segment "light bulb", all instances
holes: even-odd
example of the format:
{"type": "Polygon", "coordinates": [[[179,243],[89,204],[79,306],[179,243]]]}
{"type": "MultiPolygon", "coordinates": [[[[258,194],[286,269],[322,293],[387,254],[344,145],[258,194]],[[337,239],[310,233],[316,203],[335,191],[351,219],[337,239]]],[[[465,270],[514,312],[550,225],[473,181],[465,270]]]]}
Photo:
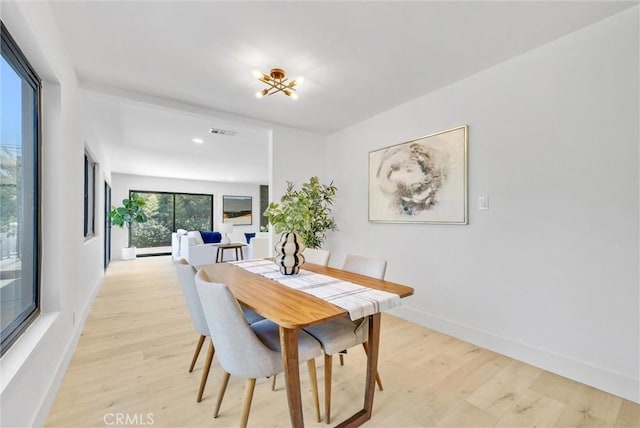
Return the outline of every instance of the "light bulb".
{"type": "Polygon", "coordinates": [[[295,79],[296,85],[300,85],[304,82],[304,78],[303,76],[299,76],[299,77],[295,79]]]}
{"type": "Polygon", "coordinates": [[[298,97],[297,93],[291,93],[291,95],[290,95],[292,99],[297,100],[298,98],[298,97]]]}
{"type": "Polygon", "coordinates": [[[200,144],[204,143],[204,140],[201,138],[194,138],[191,140],[195,143],[200,144]]]}
{"type": "Polygon", "coordinates": [[[259,91],[255,94],[256,98],[262,98],[263,96],[263,95],[262,91],[259,91]]]}
{"type": "Polygon", "coordinates": [[[253,73],[253,76],[259,79],[260,78],[263,76],[263,72],[262,74],[261,72],[257,70],[253,70],[252,75],[253,73]]]}

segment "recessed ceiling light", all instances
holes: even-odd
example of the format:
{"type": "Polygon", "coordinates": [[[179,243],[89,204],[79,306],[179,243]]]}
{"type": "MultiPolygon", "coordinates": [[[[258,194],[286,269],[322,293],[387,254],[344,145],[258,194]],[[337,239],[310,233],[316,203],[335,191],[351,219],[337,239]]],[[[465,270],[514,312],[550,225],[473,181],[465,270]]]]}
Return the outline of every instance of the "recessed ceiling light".
{"type": "Polygon", "coordinates": [[[194,138],[191,140],[195,143],[200,144],[204,143],[204,140],[201,138],[194,138]]]}

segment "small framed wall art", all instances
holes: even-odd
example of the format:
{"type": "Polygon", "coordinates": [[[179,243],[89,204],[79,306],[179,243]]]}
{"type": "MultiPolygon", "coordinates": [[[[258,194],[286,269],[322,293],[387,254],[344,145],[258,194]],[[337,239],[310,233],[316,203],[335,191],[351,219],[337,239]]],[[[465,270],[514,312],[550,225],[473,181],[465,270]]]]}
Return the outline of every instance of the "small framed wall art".
{"type": "Polygon", "coordinates": [[[237,196],[223,195],[223,223],[230,223],[234,225],[252,225],[252,196],[237,196]]]}
{"type": "Polygon", "coordinates": [[[467,124],[403,143],[370,152],[369,157],[369,222],[407,223],[468,224],[467,188],[468,178],[467,139],[468,129],[467,124]]]}

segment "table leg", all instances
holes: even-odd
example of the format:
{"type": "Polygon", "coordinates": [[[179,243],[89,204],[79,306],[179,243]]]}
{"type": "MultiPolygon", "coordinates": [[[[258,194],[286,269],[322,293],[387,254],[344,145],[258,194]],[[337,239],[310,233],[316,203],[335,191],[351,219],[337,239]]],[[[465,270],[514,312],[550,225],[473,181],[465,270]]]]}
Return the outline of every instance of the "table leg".
{"type": "Polygon", "coordinates": [[[291,423],[292,427],[296,428],[304,426],[301,396],[298,354],[298,330],[285,328],[281,326],[279,329],[280,335],[281,351],[283,363],[286,387],[291,423]]]}
{"type": "Polygon", "coordinates": [[[364,408],[336,427],[354,427],[359,426],[370,419],[372,414],[373,403],[376,384],[377,364],[378,360],[381,318],[381,314],[377,313],[369,317],[369,326],[368,347],[369,349],[367,361],[367,370],[364,401],[364,408]]]}
{"type": "Polygon", "coordinates": [[[218,263],[220,258],[221,249],[222,248],[218,247],[216,253],[216,263],[218,263]]]}

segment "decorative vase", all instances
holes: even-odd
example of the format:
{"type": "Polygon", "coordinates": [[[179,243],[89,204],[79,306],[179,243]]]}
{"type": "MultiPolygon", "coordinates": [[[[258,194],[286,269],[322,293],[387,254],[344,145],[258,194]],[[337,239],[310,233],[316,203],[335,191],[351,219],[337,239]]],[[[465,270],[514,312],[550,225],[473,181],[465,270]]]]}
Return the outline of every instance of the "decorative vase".
{"type": "Polygon", "coordinates": [[[294,232],[284,232],[281,236],[279,241],[274,248],[275,254],[274,261],[279,267],[281,273],[285,275],[290,275],[297,274],[301,265],[304,263],[304,258],[302,254],[305,248],[301,238],[294,232]]]}

